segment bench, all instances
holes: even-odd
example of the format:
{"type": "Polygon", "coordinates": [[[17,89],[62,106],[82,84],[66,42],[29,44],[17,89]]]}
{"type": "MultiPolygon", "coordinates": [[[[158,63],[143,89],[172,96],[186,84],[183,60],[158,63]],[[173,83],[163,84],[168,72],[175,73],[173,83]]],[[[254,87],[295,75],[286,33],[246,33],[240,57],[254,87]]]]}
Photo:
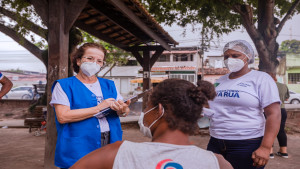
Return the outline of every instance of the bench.
{"type": "Polygon", "coordinates": [[[33,109],[32,113],[27,114],[24,121],[24,126],[28,126],[29,128],[29,133],[33,132],[32,131],[32,128],[38,128],[38,129],[42,127],[42,122],[45,121],[46,121],[46,116],[44,112],[43,111],[43,106],[36,106],[34,110],[33,109]]]}
{"type": "Polygon", "coordinates": [[[25,117],[24,124],[24,125],[29,127],[29,133],[33,132],[32,131],[32,128],[41,128],[43,120],[44,122],[45,120],[44,118],[32,117],[27,117],[26,119],[25,117]]]}

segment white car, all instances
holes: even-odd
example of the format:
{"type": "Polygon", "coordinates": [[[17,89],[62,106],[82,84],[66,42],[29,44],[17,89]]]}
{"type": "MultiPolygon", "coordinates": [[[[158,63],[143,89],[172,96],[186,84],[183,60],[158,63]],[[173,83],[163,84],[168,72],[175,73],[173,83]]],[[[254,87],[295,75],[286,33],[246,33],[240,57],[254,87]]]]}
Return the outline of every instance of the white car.
{"type": "Polygon", "coordinates": [[[15,88],[14,88],[9,91],[3,98],[4,99],[32,99],[32,95],[33,87],[29,86],[20,86],[15,88]]]}
{"type": "Polygon", "coordinates": [[[286,102],[285,100],[285,103],[290,104],[299,104],[300,102],[300,94],[298,93],[296,93],[292,91],[289,92],[290,96],[289,98],[286,102]]]}

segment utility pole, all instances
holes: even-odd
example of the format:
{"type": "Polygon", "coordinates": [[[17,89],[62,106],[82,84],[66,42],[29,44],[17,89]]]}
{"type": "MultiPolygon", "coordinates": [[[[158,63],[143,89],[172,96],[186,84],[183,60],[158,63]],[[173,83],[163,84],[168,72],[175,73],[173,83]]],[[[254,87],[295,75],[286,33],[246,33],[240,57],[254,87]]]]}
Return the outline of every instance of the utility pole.
{"type": "Polygon", "coordinates": [[[202,29],[201,34],[201,52],[199,52],[199,53],[201,60],[202,64],[201,62],[201,80],[204,80],[204,51],[206,47],[205,48],[204,37],[204,32],[202,29]]]}

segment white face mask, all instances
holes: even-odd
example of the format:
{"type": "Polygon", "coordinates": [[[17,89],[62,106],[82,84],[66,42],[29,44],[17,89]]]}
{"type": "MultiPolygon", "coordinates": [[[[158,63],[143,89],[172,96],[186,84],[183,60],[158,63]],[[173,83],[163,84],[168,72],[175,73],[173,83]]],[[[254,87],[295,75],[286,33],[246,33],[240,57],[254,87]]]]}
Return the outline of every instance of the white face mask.
{"type": "Polygon", "coordinates": [[[153,110],[157,107],[159,106],[156,106],[152,108],[151,109],[144,113],[145,112],[141,112],[141,114],[139,118],[138,123],[140,127],[140,131],[144,134],[144,136],[151,138],[152,138],[152,134],[150,129],[164,114],[164,110],[163,108],[163,112],[161,116],[157,119],[148,127],[144,126],[144,116],[148,113],[153,110]]]}
{"type": "Polygon", "coordinates": [[[80,68],[84,74],[88,76],[89,77],[93,76],[94,75],[98,72],[100,71],[101,66],[95,62],[83,62],[80,67],[80,68]]]}
{"type": "Polygon", "coordinates": [[[229,70],[231,72],[236,72],[242,69],[244,66],[245,65],[244,60],[245,58],[241,60],[242,59],[231,58],[227,58],[229,59],[224,60],[224,62],[226,66],[229,70]]]}

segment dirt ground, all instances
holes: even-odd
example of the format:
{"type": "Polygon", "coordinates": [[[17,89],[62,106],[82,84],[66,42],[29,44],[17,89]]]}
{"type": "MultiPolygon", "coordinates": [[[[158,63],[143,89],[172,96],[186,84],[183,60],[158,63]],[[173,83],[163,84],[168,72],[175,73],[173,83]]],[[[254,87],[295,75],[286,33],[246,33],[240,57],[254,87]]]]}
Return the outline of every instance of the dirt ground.
{"type": "MultiPolygon", "coordinates": [[[[28,129],[24,128],[17,129],[9,128],[7,129],[0,129],[0,169],[12,169],[16,168],[23,169],[43,169],[44,148],[45,144],[45,134],[38,136],[34,136],[34,132],[29,134],[28,129]]],[[[265,169],[300,169],[300,135],[290,135],[289,133],[288,138],[289,158],[285,159],[277,156],[273,159],[271,159],[265,169]]],[[[150,140],[142,135],[136,127],[123,127],[124,133],[124,139],[137,142],[150,141],[150,140]]],[[[209,139],[209,135],[198,135],[196,136],[190,136],[192,143],[202,148],[206,148],[209,139]]],[[[276,141],[275,145],[274,150],[278,150],[278,144],[276,141]]]]}

